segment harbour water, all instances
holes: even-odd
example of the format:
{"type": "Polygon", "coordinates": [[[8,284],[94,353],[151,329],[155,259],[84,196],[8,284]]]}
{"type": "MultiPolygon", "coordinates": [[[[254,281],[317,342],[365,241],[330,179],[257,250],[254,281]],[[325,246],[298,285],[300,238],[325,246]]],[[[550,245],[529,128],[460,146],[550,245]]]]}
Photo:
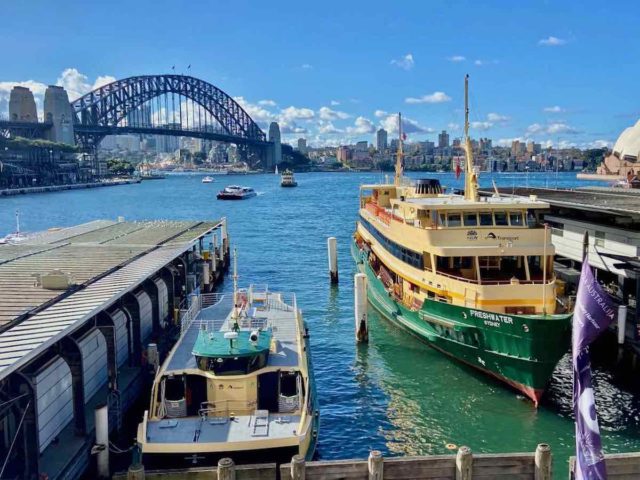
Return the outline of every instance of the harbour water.
{"type": "MultiPolygon", "coordinates": [[[[566,462],[574,449],[574,428],[571,407],[571,369],[567,356],[561,361],[539,410],[503,385],[442,356],[389,324],[370,310],[371,333],[369,346],[356,346],[353,329],[353,264],[348,251],[358,207],[358,184],[380,180],[380,173],[311,173],[297,174],[298,188],[281,189],[279,175],[217,176],[214,184],[201,184],[201,175],[173,175],[164,180],[104,189],[35,194],[0,199],[0,236],[14,230],[14,210],[19,209],[22,230],[33,231],[76,224],[99,218],[154,219],[198,219],[228,217],[232,244],[238,248],[240,283],[268,283],[273,290],[295,291],[310,328],[313,358],[322,412],[318,455],[323,459],[365,457],[372,448],[390,455],[442,454],[464,443],[475,452],[533,451],[537,443],[550,442],[555,458],[554,469],[559,478],[566,478],[566,462]],[[242,202],[217,202],[215,194],[225,183],[252,186],[259,196],[242,202]],[[336,288],[329,285],[326,245],[328,235],[338,238],[340,283],[336,288]]],[[[608,368],[595,364],[596,395],[605,452],[640,451],[640,394],[630,392],[608,368]]],[[[578,186],[575,174],[533,173],[482,175],[481,186],[489,187],[493,177],[499,186],[578,186]]],[[[462,178],[456,180],[452,174],[410,174],[417,177],[438,176],[448,188],[462,188],[462,178]]]]}

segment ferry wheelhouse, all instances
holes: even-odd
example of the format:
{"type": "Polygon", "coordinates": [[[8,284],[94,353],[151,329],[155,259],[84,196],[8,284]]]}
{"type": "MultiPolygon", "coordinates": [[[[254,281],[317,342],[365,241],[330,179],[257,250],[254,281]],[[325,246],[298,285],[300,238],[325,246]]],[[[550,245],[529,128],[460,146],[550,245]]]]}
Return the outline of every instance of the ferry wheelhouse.
{"type": "Polygon", "coordinates": [[[212,294],[196,297],[183,319],[181,336],[157,374],[154,382],[150,407],[138,429],[137,440],[141,447],[145,464],[158,468],[174,468],[179,465],[214,464],[222,457],[230,457],[237,463],[289,462],[293,455],[300,454],[310,460],[314,453],[319,427],[319,411],[309,351],[308,334],[294,295],[269,291],[267,287],[252,286],[244,290],[235,290],[233,294],[212,294]]]}
{"type": "Polygon", "coordinates": [[[354,236],[353,253],[359,268],[368,275],[369,303],[391,322],[407,330],[442,352],[510,384],[538,404],[558,360],[569,348],[570,316],[556,300],[556,278],[553,271],[554,247],[550,240],[550,233],[541,223],[541,213],[549,205],[533,197],[525,198],[492,196],[480,197],[468,133],[467,80],[465,80],[465,138],[466,164],[464,195],[446,194],[437,179],[412,182],[402,176],[402,135],[400,139],[394,183],[361,186],[359,218],[354,236]]]}

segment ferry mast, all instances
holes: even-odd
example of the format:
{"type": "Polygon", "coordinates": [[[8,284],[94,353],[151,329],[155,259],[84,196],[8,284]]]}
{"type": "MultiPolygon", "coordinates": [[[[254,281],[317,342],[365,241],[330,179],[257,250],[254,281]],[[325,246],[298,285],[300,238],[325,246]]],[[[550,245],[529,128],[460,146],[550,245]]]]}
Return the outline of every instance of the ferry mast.
{"type": "Polygon", "coordinates": [[[465,140],[464,145],[466,165],[465,172],[465,180],[464,199],[475,202],[479,201],[477,175],[475,171],[473,155],[470,137],[469,136],[469,116],[468,93],[468,83],[469,77],[468,73],[465,77],[465,119],[464,132],[465,140]]]}

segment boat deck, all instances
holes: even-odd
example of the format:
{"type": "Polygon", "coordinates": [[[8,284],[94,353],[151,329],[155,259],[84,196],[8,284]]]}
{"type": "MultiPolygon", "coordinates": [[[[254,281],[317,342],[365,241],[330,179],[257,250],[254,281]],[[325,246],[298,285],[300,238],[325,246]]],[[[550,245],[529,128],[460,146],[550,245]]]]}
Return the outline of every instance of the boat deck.
{"type": "MultiPolygon", "coordinates": [[[[266,417],[258,417],[254,415],[247,415],[231,417],[223,422],[217,419],[202,417],[191,417],[176,419],[165,419],[157,421],[148,421],[147,428],[148,442],[162,444],[177,444],[245,442],[281,439],[289,439],[297,443],[298,428],[300,420],[300,415],[292,415],[273,413],[266,417]]],[[[247,448],[245,444],[242,448],[247,448]]]]}
{"type": "MultiPolygon", "coordinates": [[[[269,354],[267,367],[298,367],[299,359],[297,336],[297,324],[295,306],[289,303],[286,294],[269,292],[254,293],[254,300],[245,310],[238,321],[242,330],[271,327],[273,334],[278,346],[277,351],[269,354]]],[[[230,331],[233,324],[231,317],[233,306],[233,295],[229,293],[222,296],[219,302],[212,306],[202,309],[178,342],[165,368],[166,371],[178,371],[197,368],[193,350],[199,331],[204,328],[210,331],[230,331]]]]}

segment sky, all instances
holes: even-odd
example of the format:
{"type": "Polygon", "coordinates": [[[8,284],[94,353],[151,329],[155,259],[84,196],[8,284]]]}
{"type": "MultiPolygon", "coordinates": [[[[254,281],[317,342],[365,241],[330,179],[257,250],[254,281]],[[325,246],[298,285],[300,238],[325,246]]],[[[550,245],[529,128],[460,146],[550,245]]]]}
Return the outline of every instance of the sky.
{"type": "Polygon", "coordinates": [[[65,85],[72,99],[112,80],[136,75],[178,72],[192,75],[212,83],[236,99],[263,128],[275,119],[280,123],[285,141],[305,137],[311,146],[348,144],[361,139],[374,142],[375,132],[380,126],[397,135],[396,112],[402,112],[409,141],[435,140],[444,128],[454,137],[462,135],[464,74],[470,74],[471,137],[490,137],[497,144],[509,145],[512,139],[531,140],[548,145],[588,147],[611,146],[622,131],[640,118],[640,98],[638,92],[640,37],[640,5],[633,1],[437,1],[433,0],[384,2],[352,0],[294,1],[284,0],[167,2],[159,0],[81,2],[61,0],[1,0],[0,5],[0,114],[7,110],[9,92],[15,83],[32,87],[39,104],[47,84],[65,85]]]}

